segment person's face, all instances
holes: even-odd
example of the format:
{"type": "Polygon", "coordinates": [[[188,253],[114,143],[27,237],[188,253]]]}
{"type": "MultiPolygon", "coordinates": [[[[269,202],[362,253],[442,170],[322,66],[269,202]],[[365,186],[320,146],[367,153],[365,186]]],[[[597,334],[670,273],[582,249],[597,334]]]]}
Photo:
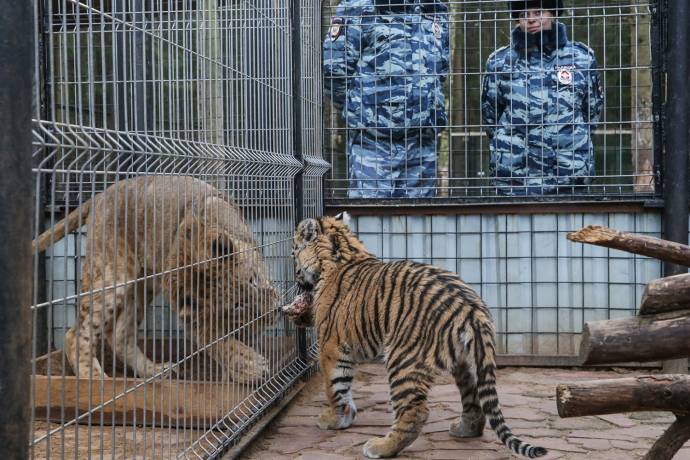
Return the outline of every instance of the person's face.
{"type": "Polygon", "coordinates": [[[531,8],[520,13],[519,20],[519,26],[522,31],[531,34],[539,33],[543,30],[551,30],[555,19],[554,14],[550,11],[537,8],[531,8]]]}

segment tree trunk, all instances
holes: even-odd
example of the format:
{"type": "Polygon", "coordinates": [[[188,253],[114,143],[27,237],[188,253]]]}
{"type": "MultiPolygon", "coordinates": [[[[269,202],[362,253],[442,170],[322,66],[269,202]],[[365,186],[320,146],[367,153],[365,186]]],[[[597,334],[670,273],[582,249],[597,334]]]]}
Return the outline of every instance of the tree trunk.
{"type": "Polygon", "coordinates": [[[683,417],[678,417],[676,421],[670,426],[654,444],[650,450],[644,458],[644,460],[671,460],[676,454],[690,438],[690,416],[683,417]]]}
{"type": "Polygon", "coordinates": [[[622,232],[602,226],[591,225],[574,232],[568,233],[567,238],[572,241],[596,245],[651,257],[661,260],[686,266],[690,266],[690,246],[653,237],[631,233],[622,232]]]}
{"type": "MultiPolygon", "coordinates": [[[[465,95],[465,81],[467,77],[464,70],[465,54],[464,40],[466,39],[462,29],[466,24],[462,21],[449,21],[450,55],[451,60],[449,74],[445,84],[444,93],[448,95],[446,102],[446,109],[449,116],[450,126],[443,132],[438,144],[438,197],[445,197],[450,196],[452,191],[451,186],[456,185],[451,183],[451,178],[455,175],[453,171],[453,163],[459,159],[455,149],[459,139],[465,140],[465,137],[457,137],[467,131],[467,127],[465,119],[465,108],[463,102],[465,95]]],[[[448,2],[450,17],[462,17],[463,11],[466,7],[460,2],[448,2]]]]}
{"type": "MultiPolygon", "coordinates": [[[[647,68],[640,68],[632,71],[633,85],[636,90],[632,91],[634,118],[632,125],[633,131],[633,159],[635,176],[634,181],[634,191],[640,193],[647,193],[654,192],[654,180],[653,171],[654,155],[653,151],[652,106],[652,72],[647,68]]],[[[652,62],[651,53],[652,47],[650,43],[650,15],[641,15],[629,23],[632,42],[637,44],[631,47],[631,62],[648,63],[652,62]]]]}
{"type": "Polygon", "coordinates": [[[588,381],[557,385],[557,407],[559,415],[564,418],[573,417],[643,411],[671,411],[675,413],[684,415],[690,413],[690,377],[686,375],[651,375],[632,378],[625,378],[588,381]]]}
{"type": "Polygon", "coordinates": [[[650,316],[591,322],[586,323],[583,333],[580,350],[580,365],[605,364],[636,361],[641,362],[669,359],[682,358],[690,356],[690,310],[682,311],[650,316]]]}
{"type": "Polygon", "coordinates": [[[690,274],[681,274],[654,280],[647,284],[642,297],[639,314],[642,315],[649,315],[679,310],[686,309],[690,309],[690,274]]]}

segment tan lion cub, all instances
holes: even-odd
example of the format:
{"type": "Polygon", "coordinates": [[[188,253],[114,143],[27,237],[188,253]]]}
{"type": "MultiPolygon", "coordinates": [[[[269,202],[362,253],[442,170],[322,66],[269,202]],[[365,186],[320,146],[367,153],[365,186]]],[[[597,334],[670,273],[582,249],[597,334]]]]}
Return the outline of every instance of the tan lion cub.
{"type": "Polygon", "coordinates": [[[165,370],[168,364],[155,364],[140,350],[136,342],[136,332],[148,305],[157,294],[162,293],[177,310],[188,334],[200,347],[204,347],[234,380],[266,379],[269,370],[267,360],[257,351],[233,338],[232,331],[249,321],[265,318],[277,299],[277,293],[269,281],[267,268],[250,230],[237,207],[216,188],[192,177],[144,176],[118,182],[82,205],[33,241],[34,251],[43,251],[53,243],[87,223],[86,255],[82,265],[81,291],[76,324],[65,335],[65,353],[76,375],[100,378],[104,373],[94,353],[95,345],[105,336],[114,354],[140,377],[150,377],[165,370]]]}

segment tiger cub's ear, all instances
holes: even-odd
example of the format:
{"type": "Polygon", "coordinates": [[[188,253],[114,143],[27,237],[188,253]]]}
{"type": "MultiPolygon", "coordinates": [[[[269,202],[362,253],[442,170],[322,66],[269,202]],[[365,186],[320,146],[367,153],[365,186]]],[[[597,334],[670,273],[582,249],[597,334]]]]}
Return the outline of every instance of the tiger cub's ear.
{"type": "Polygon", "coordinates": [[[346,211],[340,213],[335,216],[335,219],[343,222],[346,226],[350,226],[351,219],[351,215],[346,211]]]}
{"type": "Polygon", "coordinates": [[[307,243],[314,241],[322,232],[321,226],[318,220],[312,218],[308,218],[299,223],[297,230],[297,235],[299,239],[307,243]]]}

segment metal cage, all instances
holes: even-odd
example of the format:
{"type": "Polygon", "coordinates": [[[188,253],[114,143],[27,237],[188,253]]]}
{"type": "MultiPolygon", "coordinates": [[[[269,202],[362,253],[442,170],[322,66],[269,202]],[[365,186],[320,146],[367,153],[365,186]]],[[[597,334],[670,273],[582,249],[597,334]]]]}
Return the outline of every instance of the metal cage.
{"type": "Polygon", "coordinates": [[[122,0],[34,0],[36,32],[33,130],[34,238],[31,442],[31,458],[209,458],[218,456],[309,370],[314,337],[296,329],[277,310],[293,294],[292,233],[298,218],[322,214],[321,177],[329,166],[321,157],[322,136],[320,50],[320,3],[312,1],[122,0]]]}

